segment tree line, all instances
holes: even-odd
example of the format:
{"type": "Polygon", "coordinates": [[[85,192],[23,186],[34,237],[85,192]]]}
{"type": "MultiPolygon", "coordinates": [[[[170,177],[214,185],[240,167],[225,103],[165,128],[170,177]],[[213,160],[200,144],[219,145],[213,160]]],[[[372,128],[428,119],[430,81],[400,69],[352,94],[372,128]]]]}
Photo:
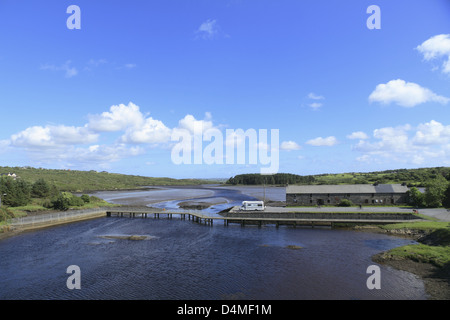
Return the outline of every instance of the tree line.
{"type": "Polygon", "coordinates": [[[0,193],[2,206],[17,207],[27,206],[35,199],[40,199],[40,204],[44,207],[49,209],[66,210],[71,206],[82,206],[87,203],[100,200],[99,198],[86,195],[79,197],[69,192],[62,192],[53,184],[51,184],[41,178],[32,183],[29,182],[22,179],[14,179],[10,177],[0,177],[0,193]]]}
{"type": "Polygon", "coordinates": [[[316,181],[313,176],[302,176],[294,174],[284,173],[278,173],[273,175],[249,174],[245,174],[237,175],[228,179],[226,184],[237,185],[261,185],[265,184],[272,185],[301,184],[310,184],[316,181]]]}
{"type": "Polygon", "coordinates": [[[448,174],[446,179],[443,175],[439,175],[435,178],[430,180],[426,183],[425,191],[423,194],[417,187],[411,187],[407,193],[408,199],[408,203],[413,206],[418,208],[423,207],[435,208],[443,206],[449,208],[450,206],[450,174],[448,174]]]}

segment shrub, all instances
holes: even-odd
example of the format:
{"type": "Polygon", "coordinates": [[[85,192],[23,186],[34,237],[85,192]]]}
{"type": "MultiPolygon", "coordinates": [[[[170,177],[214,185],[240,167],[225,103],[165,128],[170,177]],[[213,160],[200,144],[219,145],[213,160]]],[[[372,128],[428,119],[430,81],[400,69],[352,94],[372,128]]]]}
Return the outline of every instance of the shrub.
{"type": "Polygon", "coordinates": [[[352,206],[352,202],[350,200],[346,199],[342,199],[338,205],[340,207],[348,207],[352,206]]]}
{"type": "Polygon", "coordinates": [[[81,198],[73,195],[72,196],[69,201],[69,205],[72,206],[82,206],[86,203],[81,198]]]}
{"type": "Polygon", "coordinates": [[[0,180],[0,191],[2,198],[2,204],[14,207],[20,206],[24,206],[30,203],[31,199],[31,185],[24,181],[20,179],[15,180],[10,177],[2,177],[0,180]]]}
{"type": "Polygon", "coordinates": [[[447,180],[440,174],[438,177],[432,180],[428,181],[426,186],[426,190],[424,199],[427,207],[441,207],[444,199],[446,190],[449,184],[447,180]]]}
{"type": "Polygon", "coordinates": [[[44,179],[40,178],[32,185],[32,196],[38,198],[44,198],[49,196],[51,191],[51,189],[50,187],[44,179]]]}
{"type": "Polygon", "coordinates": [[[95,196],[90,196],[90,202],[94,202],[94,203],[98,202],[102,202],[103,201],[102,199],[95,196]]]}
{"type": "Polygon", "coordinates": [[[46,199],[42,202],[42,206],[45,208],[49,209],[53,208],[53,204],[51,200],[50,199],[46,199]]]}
{"type": "Polygon", "coordinates": [[[415,207],[424,207],[425,205],[425,198],[424,194],[419,191],[416,187],[411,187],[409,191],[407,191],[408,204],[409,204],[415,207]]]}
{"type": "Polygon", "coordinates": [[[62,192],[52,201],[53,207],[54,209],[59,210],[64,210],[64,211],[69,209],[71,198],[74,196],[69,192],[62,192]]]}
{"type": "Polygon", "coordinates": [[[82,199],[84,203],[89,203],[90,201],[90,197],[88,195],[84,194],[81,196],[81,200],[82,199]]]}
{"type": "Polygon", "coordinates": [[[14,215],[12,211],[5,207],[0,207],[0,222],[5,221],[7,221],[9,219],[14,218],[14,215]]]}

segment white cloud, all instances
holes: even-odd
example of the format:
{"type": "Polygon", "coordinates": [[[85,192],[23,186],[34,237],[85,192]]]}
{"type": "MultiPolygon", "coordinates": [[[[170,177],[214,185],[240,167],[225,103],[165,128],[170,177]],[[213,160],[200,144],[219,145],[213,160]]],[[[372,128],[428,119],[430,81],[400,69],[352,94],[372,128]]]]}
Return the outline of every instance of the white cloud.
{"type": "Polygon", "coordinates": [[[200,26],[197,31],[200,32],[204,33],[209,36],[211,36],[217,33],[216,27],[217,25],[217,21],[215,20],[208,19],[207,21],[203,22],[200,26]]]}
{"type": "Polygon", "coordinates": [[[296,142],[292,141],[283,141],[280,146],[280,149],[283,150],[289,151],[294,150],[299,150],[301,148],[296,142]]]}
{"type": "Polygon", "coordinates": [[[50,135],[50,130],[47,126],[46,128],[39,126],[33,126],[35,127],[30,127],[18,133],[11,136],[11,144],[15,146],[28,147],[51,147],[54,143],[50,135]]]}
{"type": "Polygon", "coordinates": [[[48,149],[44,152],[36,150],[38,149],[27,150],[30,158],[39,163],[49,163],[53,165],[57,163],[63,167],[70,167],[85,168],[90,170],[95,167],[102,168],[108,167],[110,163],[120,161],[118,160],[137,156],[144,153],[144,148],[134,146],[130,147],[123,144],[113,144],[111,145],[92,145],[87,147],[71,146],[67,146],[61,149],[48,149]]]}
{"type": "Polygon", "coordinates": [[[98,138],[98,134],[90,132],[86,126],[82,127],[67,126],[61,125],[56,126],[50,126],[50,132],[56,144],[64,145],[67,144],[85,144],[95,142],[98,138]]]}
{"type": "Polygon", "coordinates": [[[330,136],[325,138],[321,137],[318,137],[314,139],[309,140],[305,143],[314,146],[332,146],[338,143],[337,139],[333,136],[330,136]]]}
{"type": "Polygon", "coordinates": [[[3,142],[11,148],[21,149],[27,152],[28,156],[34,161],[41,163],[63,163],[63,166],[82,166],[83,162],[102,166],[114,161],[117,161],[123,158],[135,156],[143,152],[143,148],[134,146],[129,147],[125,144],[117,143],[110,145],[91,145],[98,140],[99,134],[94,132],[90,131],[87,125],[83,127],[77,127],[61,125],[54,126],[49,124],[48,126],[36,126],[30,127],[16,134],[13,134],[7,144],[3,142]]]}
{"type": "Polygon", "coordinates": [[[171,136],[171,129],[165,126],[163,122],[159,120],[156,120],[150,117],[151,118],[147,118],[141,126],[137,127],[128,128],[125,133],[122,137],[122,141],[126,143],[150,143],[148,144],[164,143],[169,141],[171,136]]]}
{"type": "Polygon", "coordinates": [[[364,162],[408,163],[416,165],[427,164],[431,165],[432,161],[438,165],[449,163],[450,155],[450,125],[444,125],[432,119],[430,122],[420,124],[415,128],[408,124],[395,127],[386,127],[373,130],[373,141],[365,140],[360,140],[357,144],[353,146],[353,150],[363,154],[355,159],[359,161],[364,162]]]}
{"type": "Polygon", "coordinates": [[[138,106],[131,102],[127,105],[122,104],[110,106],[110,112],[104,112],[99,115],[89,115],[89,128],[95,131],[100,132],[110,132],[124,130],[130,127],[138,127],[144,124],[145,121],[144,116],[141,112],[138,106]]]}
{"type": "Polygon", "coordinates": [[[219,34],[219,30],[220,30],[216,20],[214,20],[208,19],[208,20],[202,23],[199,27],[196,32],[199,37],[203,39],[211,39],[215,37],[219,34]]]}
{"type": "Polygon", "coordinates": [[[450,73],[450,34],[441,34],[432,37],[425,41],[420,45],[416,48],[419,52],[423,54],[425,60],[429,61],[440,58],[444,58],[444,61],[442,65],[442,73],[450,73]]]}
{"type": "Polygon", "coordinates": [[[434,120],[432,120],[429,122],[424,124],[420,124],[416,133],[413,139],[413,143],[421,145],[426,145],[445,144],[450,143],[450,125],[445,126],[441,123],[434,120]]]}
{"type": "Polygon", "coordinates": [[[0,140],[0,154],[3,153],[8,152],[8,149],[10,145],[10,141],[8,140],[0,140]]]}
{"type": "Polygon", "coordinates": [[[57,126],[36,126],[30,127],[18,133],[11,136],[10,143],[13,146],[28,148],[59,148],[68,144],[72,145],[77,144],[86,144],[94,142],[98,139],[98,135],[89,131],[87,127],[78,127],[59,125],[57,126]]]}
{"type": "Polygon", "coordinates": [[[315,93],[312,92],[308,94],[307,98],[315,101],[307,104],[311,109],[316,111],[317,110],[322,107],[323,103],[322,102],[318,102],[319,100],[323,100],[326,98],[320,95],[315,94],[315,93]]]}
{"type": "MultiPolygon", "coordinates": [[[[126,105],[122,104],[111,106],[108,111],[97,114],[88,115],[88,120],[86,124],[80,127],[61,125],[33,126],[14,134],[7,140],[0,140],[1,151],[7,148],[15,152],[24,151],[31,161],[44,163],[53,165],[57,164],[62,167],[79,167],[91,165],[106,166],[112,162],[142,154],[155,146],[166,150],[176,144],[172,139],[173,134],[182,131],[183,135],[204,134],[212,135],[215,141],[220,138],[227,148],[236,148],[238,154],[248,139],[249,159],[254,150],[278,152],[278,140],[272,141],[274,145],[258,139],[258,133],[253,129],[245,131],[241,129],[221,131],[213,122],[211,113],[206,111],[204,119],[200,120],[189,114],[180,119],[177,125],[172,128],[167,127],[163,122],[143,114],[138,106],[131,102],[126,105]]],[[[297,150],[301,147],[293,141],[285,141],[280,148],[287,150],[297,150]]],[[[192,139],[187,139],[183,142],[190,145],[182,149],[188,153],[192,139]]],[[[192,148],[197,148],[198,144],[193,143],[192,148]]]]}
{"type": "Polygon", "coordinates": [[[124,144],[116,144],[112,145],[93,145],[86,148],[75,148],[71,149],[65,154],[64,158],[69,161],[75,161],[78,163],[88,163],[103,164],[118,161],[125,158],[132,157],[142,154],[145,151],[140,147],[129,147],[124,144]]]}
{"type": "Polygon", "coordinates": [[[411,129],[411,125],[402,125],[404,126],[392,127],[386,127],[373,130],[373,137],[378,140],[376,142],[372,142],[365,140],[360,140],[356,146],[354,146],[354,150],[371,153],[385,152],[387,151],[397,153],[408,151],[409,146],[410,148],[408,133],[411,129]]]}
{"type": "Polygon", "coordinates": [[[363,140],[368,139],[368,138],[367,134],[361,131],[358,131],[356,132],[351,133],[353,134],[347,135],[348,140],[349,139],[356,139],[363,140]]]}
{"type": "Polygon", "coordinates": [[[381,84],[377,85],[375,90],[370,94],[369,99],[370,102],[379,102],[385,104],[395,103],[404,107],[413,107],[419,104],[427,102],[435,102],[445,104],[450,100],[449,98],[437,95],[430,90],[415,83],[409,82],[399,79],[395,80],[392,80],[385,84],[381,84]]]}
{"type": "Polygon", "coordinates": [[[315,100],[321,100],[326,99],[323,96],[317,95],[316,94],[311,92],[311,93],[308,94],[308,98],[315,100]]]}
{"type": "Polygon", "coordinates": [[[309,103],[309,107],[310,107],[314,110],[318,110],[322,105],[322,103],[319,103],[315,102],[310,104],[309,103]]]}
{"type": "Polygon", "coordinates": [[[161,121],[145,115],[141,112],[139,107],[131,102],[127,105],[122,104],[110,106],[110,112],[104,112],[99,115],[90,115],[88,127],[97,132],[108,132],[125,131],[123,135],[120,139],[121,143],[134,144],[141,144],[145,143],[152,144],[164,143],[169,142],[172,130],[161,121]]]}
{"type": "Polygon", "coordinates": [[[70,65],[71,63],[70,59],[63,64],[64,65],[58,66],[50,64],[46,64],[41,66],[41,70],[59,71],[63,71],[65,73],[65,77],[68,78],[70,78],[77,75],[78,74],[78,70],[74,67],[71,67],[70,65]]]}
{"type": "Polygon", "coordinates": [[[411,129],[411,125],[402,125],[404,126],[392,127],[387,127],[379,129],[374,129],[373,135],[375,138],[380,140],[378,147],[387,150],[391,150],[397,152],[403,152],[407,150],[408,146],[408,133],[411,129]]]}
{"type": "Polygon", "coordinates": [[[209,112],[205,114],[206,120],[197,120],[194,116],[189,114],[184,117],[183,119],[179,120],[179,128],[188,130],[190,133],[200,133],[213,128],[213,124],[211,120],[211,115],[209,112]],[[195,132],[195,130],[199,131],[195,132]]]}

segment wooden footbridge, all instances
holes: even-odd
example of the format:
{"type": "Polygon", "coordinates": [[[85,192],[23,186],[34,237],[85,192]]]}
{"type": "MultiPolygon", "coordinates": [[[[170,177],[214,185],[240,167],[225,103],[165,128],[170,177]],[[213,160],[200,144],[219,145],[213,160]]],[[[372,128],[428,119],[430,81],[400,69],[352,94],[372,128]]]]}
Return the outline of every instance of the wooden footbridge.
{"type": "Polygon", "coordinates": [[[329,226],[333,227],[336,224],[347,224],[351,223],[364,224],[385,224],[398,223],[406,220],[409,222],[423,220],[415,217],[413,218],[400,217],[395,219],[381,219],[379,218],[369,219],[358,218],[357,214],[352,218],[290,218],[282,216],[278,217],[272,213],[267,217],[252,217],[235,215],[223,216],[211,216],[203,214],[198,211],[177,211],[163,210],[159,211],[151,208],[146,209],[144,208],[135,209],[119,208],[111,208],[106,211],[106,216],[109,217],[113,216],[120,217],[137,218],[135,217],[159,219],[162,218],[172,219],[177,216],[182,220],[189,220],[198,223],[212,226],[214,222],[222,222],[226,226],[233,223],[243,226],[248,225],[256,225],[260,227],[263,225],[274,225],[278,228],[280,225],[297,226],[308,226],[312,227],[319,226],[329,226]]]}

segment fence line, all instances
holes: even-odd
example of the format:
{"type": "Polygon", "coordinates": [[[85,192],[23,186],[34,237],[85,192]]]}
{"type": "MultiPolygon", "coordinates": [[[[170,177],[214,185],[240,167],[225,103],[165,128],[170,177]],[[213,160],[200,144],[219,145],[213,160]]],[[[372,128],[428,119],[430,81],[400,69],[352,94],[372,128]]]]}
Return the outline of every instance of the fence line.
{"type": "Polygon", "coordinates": [[[31,226],[41,224],[54,223],[67,221],[80,219],[106,212],[106,208],[95,208],[91,209],[75,210],[62,211],[53,213],[36,215],[29,216],[25,217],[13,218],[10,223],[12,226],[21,227],[31,226]]]}

